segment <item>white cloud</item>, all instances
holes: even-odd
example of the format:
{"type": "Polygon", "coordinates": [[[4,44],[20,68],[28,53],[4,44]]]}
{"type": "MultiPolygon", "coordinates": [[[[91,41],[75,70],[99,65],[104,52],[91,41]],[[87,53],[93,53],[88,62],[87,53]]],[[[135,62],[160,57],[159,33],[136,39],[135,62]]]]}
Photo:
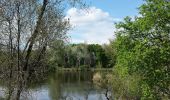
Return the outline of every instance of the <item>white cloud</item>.
{"type": "Polygon", "coordinates": [[[70,42],[77,43],[81,43],[85,41],[90,44],[93,43],[101,44],[105,43],[109,43],[109,39],[113,39],[114,37],[114,30],[115,30],[114,26],[114,22],[120,21],[120,19],[111,17],[109,14],[110,13],[105,12],[102,10],[95,7],[91,7],[87,9],[86,10],[74,8],[72,8],[67,11],[67,16],[65,17],[70,19],[70,22],[73,27],[73,30],[70,31],[71,40],[73,40],[70,42]]]}

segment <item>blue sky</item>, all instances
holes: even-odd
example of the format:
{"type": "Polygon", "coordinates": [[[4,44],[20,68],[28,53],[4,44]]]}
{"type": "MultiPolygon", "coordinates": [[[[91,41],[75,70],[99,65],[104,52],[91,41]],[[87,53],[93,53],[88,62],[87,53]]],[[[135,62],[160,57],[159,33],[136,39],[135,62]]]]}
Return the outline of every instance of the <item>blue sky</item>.
{"type": "Polygon", "coordinates": [[[145,1],[141,0],[90,0],[92,1],[88,1],[86,2],[90,2],[91,6],[94,6],[103,10],[107,12],[114,17],[120,18],[124,18],[126,16],[133,16],[138,14],[137,8],[145,1]]]}
{"type": "Polygon", "coordinates": [[[137,8],[145,1],[141,0],[87,0],[85,1],[89,4],[89,8],[85,10],[76,8],[72,8],[68,9],[67,14],[66,12],[66,17],[70,18],[70,22],[73,27],[71,31],[69,31],[70,41],[72,43],[83,43],[85,42],[89,44],[95,43],[93,44],[105,44],[109,43],[109,39],[113,39],[115,38],[114,33],[116,29],[115,28],[114,23],[123,20],[124,17],[129,16],[133,17],[138,15],[138,10],[137,8]]]}

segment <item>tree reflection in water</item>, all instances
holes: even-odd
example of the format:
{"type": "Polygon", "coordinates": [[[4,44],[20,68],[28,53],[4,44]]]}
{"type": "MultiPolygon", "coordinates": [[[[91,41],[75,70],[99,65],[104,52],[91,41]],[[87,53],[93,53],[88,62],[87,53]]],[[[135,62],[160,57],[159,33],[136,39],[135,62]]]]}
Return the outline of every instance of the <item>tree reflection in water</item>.
{"type": "Polygon", "coordinates": [[[42,76],[46,74],[37,74],[33,73],[28,75],[28,73],[27,72],[23,72],[13,71],[10,69],[6,70],[8,71],[2,71],[4,72],[0,74],[0,79],[1,77],[0,84],[0,89],[1,87],[0,93],[1,99],[10,100],[17,100],[24,99],[24,100],[29,98],[30,97],[29,93],[29,89],[31,85],[31,84],[36,83],[40,83],[38,82],[42,81],[46,79],[42,76]]]}
{"type": "Polygon", "coordinates": [[[90,72],[92,71],[84,72],[79,72],[81,71],[76,72],[75,70],[75,72],[67,71],[69,72],[61,71],[59,72],[58,72],[51,74],[36,75],[34,74],[28,78],[26,74],[25,74],[18,76],[20,74],[15,73],[14,75],[14,72],[11,78],[10,78],[7,76],[1,80],[0,85],[0,94],[1,98],[0,99],[2,98],[6,100],[54,100],[107,100],[106,97],[105,92],[106,94],[106,88],[104,87],[96,87],[96,84],[94,84],[93,80],[92,80],[96,72],[90,72]]]}

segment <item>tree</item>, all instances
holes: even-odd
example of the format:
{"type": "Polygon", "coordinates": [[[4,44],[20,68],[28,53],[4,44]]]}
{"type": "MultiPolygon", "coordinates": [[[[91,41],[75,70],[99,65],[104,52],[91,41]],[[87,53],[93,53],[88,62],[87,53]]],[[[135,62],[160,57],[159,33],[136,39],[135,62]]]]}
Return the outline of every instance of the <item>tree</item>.
{"type": "MultiPolygon", "coordinates": [[[[114,50],[111,48],[107,49],[102,47],[101,45],[95,44],[86,44],[80,43],[82,44],[70,44],[64,45],[64,48],[60,47],[60,50],[51,50],[51,60],[54,65],[58,65],[58,67],[70,67],[87,68],[98,67],[100,65],[104,68],[113,67],[113,66],[115,62],[116,61],[112,62],[111,61],[115,60],[115,57],[110,56],[115,54],[111,51],[114,50]]],[[[60,45],[56,43],[54,43],[57,45],[60,45]]]]}
{"type": "Polygon", "coordinates": [[[70,1],[65,0],[61,1],[62,0],[46,0],[40,1],[28,0],[24,1],[20,0],[1,0],[0,3],[0,14],[1,12],[0,19],[1,26],[0,30],[1,34],[0,36],[1,40],[0,39],[1,48],[3,48],[4,53],[8,51],[9,57],[6,58],[9,59],[12,64],[9,65],[11,65],[18,64],[15,66],[18,66],[18,70],[28,71],[32,69],[34,67],[36,67],[45,62],[45,58],[47,50],[48,49],[55,46],[52,45],[57,41],[60,40],[64,40],[67,38],[66,33],[70,27],[69,24],[68,19],[65,19],[64,12],[64,6],[68,3],[74,6],[81,5],[83,1],[77,0],[68,0],[70,1]]]}
{"type": "Polygon", "coordinates": [[[107,44],[103,45],[103,46],[105,53],[105,54],[107,58],[107,67],[114,67],[116,63],[116,52],[115,43],[114,42],[116,41],[110,41],[110,44],[106,45],[107,44]]]}
{"type": "Polygon", "coordinates": [[[148,99],[161,99],[170,98],[170,87],[170,59],[169,61],[170,55],[170,11],[169,13],[170,6],[170,2],[165,0],[146,0],[146,3],[144,4],[139,8],[141,17],[136,17],[133,21],[130,17],[125,18],[124,22],[117,24],[118,31],[117,32],[116,46],[117,50],[117,61],[116,68],[120,73],[118,74],[125,74],[122,76],[131,75],[132,75],[136,73],[142,78],[141,81],[142,94],[143,98],[148,99]]]}
{"type": "MultiPolygon", "coordinates": [[[[32,74],[42,74],[48,70],[47,65],[48,64],[47,51],[53,47],[55,42],[60,40],[65,41],[67,37],[66,34],[70,27],[68,19],[65,19],[64,13],[65,7],[69,4],[73,6],[78,6],[78,4],[82,5],[82,0],[26,0],[0,0],[0,47],[1,45],[0,52],[0,60],[1,64],[0,65],[2,74],[4,79],[12,80],[13,77],[15,81],[14,84],[17,84],[16,89],[16,95],[14,99],[19,100],[20,95],[22,90],[22,88],[29,79],[32,74]]],[[[11,90],[8,97],[9,100],[11,99],[11,90]]]]}
{"type": "Polygon", "coordinates": [[[98,64],[100,63],[103,67],[106,67],[108,63],[108,61],[107,63],[108,59],[106,55],[104,50],[101,45],[96,44],[92,44],[88,46],[88,50],[90,53],[90,54],[95,56],[95,61],[96,59],[95,63],[98,64]]]}

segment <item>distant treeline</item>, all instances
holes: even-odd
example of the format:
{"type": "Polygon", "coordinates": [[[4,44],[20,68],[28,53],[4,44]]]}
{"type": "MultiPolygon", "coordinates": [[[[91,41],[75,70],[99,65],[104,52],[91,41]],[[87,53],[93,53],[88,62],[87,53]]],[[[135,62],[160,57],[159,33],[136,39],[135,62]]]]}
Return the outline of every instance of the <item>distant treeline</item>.
{"type": "Polygon", "coordinates": [[[50,50],[49,53],[50,54],[49,59],[50,57],[49,61],[50,65],[56,67],[73,68],[77,67],[78,68],[93,68],[97,67],[110,68],[114,66],[115,65],[116,57],[112,55],[114,55],[114,51],[112,47],[108,45],[90,44],[80,43],[82,44],[70,44],[63,47],[61,46],[59,49],[55,50],[50,50]]]}

